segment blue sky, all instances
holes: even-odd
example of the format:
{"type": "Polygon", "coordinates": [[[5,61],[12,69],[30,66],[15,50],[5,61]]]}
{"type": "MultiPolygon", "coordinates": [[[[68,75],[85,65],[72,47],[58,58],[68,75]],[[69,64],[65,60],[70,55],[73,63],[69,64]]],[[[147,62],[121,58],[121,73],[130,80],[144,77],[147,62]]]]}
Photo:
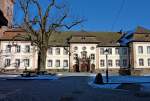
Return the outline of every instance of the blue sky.
{"type": "Polygon", "coordinates": [[[150,5],[150,0],[124,0],[125,1],[121,12],[119,16],[118,15],[118,13],[121,7],[123,0],[72,0],[68,0],[70,4],[72,10],[74,14],[78,14],[88,19],[88,21],[81,26],[82,29],[90,31],[119,31],[120,29],[127,30],[131,30],[135,28],[137,26],[142,26],[148,28],[150,28],[150,5]],[[113,29],[112,27],[114,22],[115,22],[113,29]],[[115,20],[117,15],[118,17],[117,20],[115,20]]]}
{"type": "MultiPolygon", "coordinates": [[[[142,26],[146,28],[150,28],[150,6],[150,0],[70,0],[66,0],[71,10],[71,15],[80,16],[88,20],[77,27],[75,27],[71,30],[77,30],[94,31],[118,31],[121,29],[125,31],[130,30],[132,30],[138,26],[142,26]],[[118,14],[119,11],[121,7],[122,7],[120,14],[118,14]],[[120,5],[124,4],[123,6],[120,5]],[[124,1],[124,3],[122,2],[124,1]]],[[[42,0],[44,1],[46,0],[42,0]]]]}

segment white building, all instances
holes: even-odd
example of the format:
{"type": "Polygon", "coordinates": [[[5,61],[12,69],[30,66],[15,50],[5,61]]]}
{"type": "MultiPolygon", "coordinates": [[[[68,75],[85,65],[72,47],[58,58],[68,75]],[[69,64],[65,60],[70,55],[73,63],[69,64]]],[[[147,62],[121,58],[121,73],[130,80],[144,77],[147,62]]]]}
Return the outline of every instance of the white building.
{"type": "MultiPolygon", "coordinates": [[[[140,31],[135,33],[133,37],[133,41],[130,42],[128,46],[121,46],[118,42],[122,35],[119,33],[103,32],[105,33],[99,32],[65,32],[60,34],[56,33],[51,37],[53,37],[49,45],[49,48],[47,52],[46,67],[44,67],[48,70],[66,70],[78,72],[78,71],[82,72],[99,71],[105,71],[107,67],[107,65],[110,71],[114,71],[122,69],[146,69],[146,70],[150,68],[150,39],[149,32],[140,31]],[[109,50],[109,51],[106,59],[106,49],[109,50]]],[[[33,70],[37,68],[38,64],[38,51],[36,47],[37,46],[32,46],[31,42],[28,40],[16,39],[18,40],[12,40],[15,35],[20,34],[26,34],[22,31],[18,31],[11,29],[13,30],[8,30],[3,33],[2,37],[0,37],[0,62],[1,60],[0,68],[8,70],[13,69],[24,70],[25,68],[33,70]]]]}

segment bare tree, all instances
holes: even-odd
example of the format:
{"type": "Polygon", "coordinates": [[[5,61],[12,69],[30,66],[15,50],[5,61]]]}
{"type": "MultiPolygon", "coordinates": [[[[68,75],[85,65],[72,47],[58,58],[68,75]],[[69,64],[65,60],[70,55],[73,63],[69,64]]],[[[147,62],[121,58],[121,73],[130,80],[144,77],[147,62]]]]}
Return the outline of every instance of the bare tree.
{"type": "Polygon", "coordinates": [[[46,56],[49,45],[49,40],[51,39],[51,35],[65,28],[66,29],[70,29],[75,26],[83,22],[85,20],[81,19],[75,19],[70,21],[70,19],[68,22],[69,15],[68,11],[66,9],[66,5],[64,4],[57,4],[56,0],[49,0],[51,1],[46,0],[49,2],[47,6],[45,7],[43,7],[40,1],[41,0],[18,0],[18,3],[21,8],[22,11],[24,16],[23,17],[23,21],[22,25],[23,29],[28,33],[24,36],[20,36],[28,40],[31,40],[32,44],[37,46],[39,50],[38,59],[39,57],[39,63],[37,71],[45,71],[46,61],[46,56]],[[35,9],[34,13],[32,12],[31,11],[33,7],[35,9]],[[54,14],[55,13],[57,14],[54,14]]]}

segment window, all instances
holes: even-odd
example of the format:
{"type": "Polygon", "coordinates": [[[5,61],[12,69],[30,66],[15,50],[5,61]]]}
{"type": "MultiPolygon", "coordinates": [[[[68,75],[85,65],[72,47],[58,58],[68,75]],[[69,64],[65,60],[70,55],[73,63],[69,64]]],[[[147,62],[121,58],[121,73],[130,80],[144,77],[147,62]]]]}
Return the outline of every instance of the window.
{"type": "Polygon", "coordinates": [[[86,50],[86,47],[82,47],[83,50],[86,50]]]}
{"type": "Polygon", "coordinates": [[[138,46],[138,53],[142,54],[143,52],[143,46],[138,46]]]}
{"type": "Polygon", "coordinates": [[[9,67],[11,62],[11,60],[9,59],[5,59],[5,67],[9,67]]]}
{"type": "Polygon", "coordinates": [[[123,55],[127,55],[127,48],[123,48],[122,51],[123,55]]]}
{"type": "Polygon", "coordinates": [[[147,46],[147,54],[150,54],[150,46],[147,46]]]}
{"type": "Polygon", "coordinates": [[[53,64],[52,60],[48,60],[48,64],[47,65],[48,67],[52,67],[53,65],[53,64]]]}
{"type": "Polygon", "coordinates": [[[116,60],[116,67],[119,67],[120,65],[120,60],[116,60]]]}
{"type": "Polygon", "coordinates": [[[100,60],[100,66],[103,67],[105,66],[105,61],[104,60],[100,60]]]}
{"type": "Polygon", "coordinates": [[[87,52],[86,51],[82,51],[81,54],[81,56],[84,60],[87,56],[87,52]]]}
{"type": "Polygon", "coordinates": [[[91,50],[94,50],[95,49],[93,45],[91,48],[91,50]]]}
{"type": "Polygon", "coordinates": [[[78,50],[78,46],[77,48],[75,45],[74,50],[78,50]]]}
{"type": "Polygon", "coordinates": [[[56,48],[56,55],[60,55],[60,48],[56,48]]]}
{"type": "Polygon", "coordinates": [[[112,48],[108,48],[108,54],[112,54],[112,48]]]}
{"type": "Polygon", "coordinates": [[[29,53],[30,51],[30,47],[31,46],[27,45],[25,47],[25,53],[29,53]]]}
{"type": "Polygon", "coordinates": [[[115,54],[119,54],[119,48],[115,48],[115,54]]]}
{"type": "Polygon", "coordinates": [[[104,48],[100,48],[100,54],[104,54],[104,48]]]}
{"type": "Polygon", "coordinates": [[[139,59],[139,66],[144,66],[144,60],[143,59],[139,59]]]}
{"type": "Polygon", "coordinates": [[[15,62],[15,67],[20,67],[20,59],[16,59],[15,62]]]}
{"type": "Polygon", "coordinates": [[[63,67],[68,67],[68,60],[64,60],[63,63],[63,67]]]}
{"type": "Polygon", "coordinates": [[[127,66],[127,60],[125,59],[123,59],[123,66],[127,66]]]}
{"type": "Polygon", "coordinates": [[[56,67],[60,67],[60,60],[56,60],[56,65],[55,63],[56,67]]]}
{"type": "Polygon", "coordinates": [[[94,60],[95,60],[95,54],[91,54],[91,59],[94,60]]]}
{"type": "Polygon", "coordinates": [[[30,66],[30,62],[29,59],[24,59],[24,67],[29,67],[30,66]]]}
{"type": "Polygon", "coordinates": [[[50,47],[48,50],[48,54],[51,55],[53,54],[53,50],[51,49],[54,49],[50,47]]]}
{"type": "Polygon", "coordinates": [[[66,49],[63,49],[63,54],[66,55],[68,54],[68,48],[64,48],[66,49]]]}
{"type": "Polygon", "coordinates": [[[148,66],[150,66],[150,58],[146,61],[148,61],[148,66]]]}
{"type": "Polygon", "coordinates": [[[78,58],[78,54],[74,54],[74,59],[76,60],[78,58]]]}
{"type": "Polygon", "coordinates": [[[11,52],[11,45],[7,45],[6,48],[6,52],[9,53],[11,52]]]}
{"type": "Polygon", "coordinates": [[[15,52],[18,53],[20,53],[21,49],[20,45],[17,45],[15,48],[15,52]]]}
{"type": "Polygon", "coordinates": [[[112,60],[108,60],[108,66],[111,67],[112,67],[112,60]]]}

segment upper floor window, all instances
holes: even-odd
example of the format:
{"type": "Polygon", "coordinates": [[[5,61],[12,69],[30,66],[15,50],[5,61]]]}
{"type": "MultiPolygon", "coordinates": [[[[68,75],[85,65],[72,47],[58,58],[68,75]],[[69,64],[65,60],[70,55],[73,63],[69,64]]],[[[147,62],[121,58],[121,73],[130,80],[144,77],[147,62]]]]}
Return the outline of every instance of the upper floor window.
{"type": "Polygon", "coordinates": [[[139,66],[144,66],[144,60],[143,59],[139,59],[139,66]]]}
{"type": "Polygon", "coordinates": [[[60,48],[56,48],[56,55],[60,55],[60,48]]]}
{"type": "Polygon", "coordinates": [[[18,53],[22,52],[21,51],[21,46],[19,45],[18,44],[15,48],[15,52],[18,53]]]}
{"type": "Polygon", "coordinates": [[[5,59],[5,67],[9,67],[11,62],[11,60],[9,59],[5,59]]]}
{"type": "Polygon", "coordinates": [[[29,53],[30,51],[30,45],[26,45],[25,48],[25,53],[29,53]]]}
{"type": "Polygon", "coordinates": [[[104,48],[100,48],[100,54],[104,54],[104,48]]]}
{"type": "Polygon", "coordinates": [[[78,54],[74,54],[74,59],[76,60],[78,58],[78,54]]]}
{"type": "Polygon", "coordinates": [[[68,60],[64,60],[63,63],[63,67],[68,67],[68,60]]]}
{"type": "Polygon", "coordinates": [[[50,67],[54,66],[53,65],[53,61],[52,60],[48,60],[47,66],[50,67]]]}
{"type": "Polygon", "coordinates": [[[30,60],[28,59],[24,59],[24,65],[25,67],[29,67],[30,65],[30,60]]]}
{"type": "Polygon", "coordinates": [[[86,51],[82,51],[81,53],[81,57],[85,59],[87,56],[87,52],[86,51]]]}
{"type": "Polygon", "coordinates": [[[63,54],[66,55],[68,54],[68,48],[64,48],[63,50],[63,54]]]}
{"type": "Polygon", "coordinates": [[[116,60],[116,67],[119,67],[120,65],[120,60],[116,60]]]}
{"type": "Polygon", "coordinates": [[[150,46],[147,46],[147,54],[150,54],[150,46]]]}
{"type": "Polygon", "coordinates": [[[15,67],[20,67],[20,59],[16,59],[15,62],[15,67]]]}
{"type": "Polygon", "coordinates": [[[105,66],[105,60],[100,60],[100,66],[103,67],[105,66]]]}
{"type": "Polygon", "coordinates": [[[127,48],[123,48],[122,51],[123,55],[126,55],[127,53],[127,48]]]}
{"type": "Polygon", "coordinates": [[[60,60],[56,60],[55,66],[58,67],[60,67],[60,60]]]}
{"type": "Polygon", "coordinates": [[[115,48],[115,54],[119,54],[119,48],[115,48]]]}
{"type": "Polygon", "coordinates": [[[94,60],[95,60],[95,54],[91,54],[91,59],[94,60]]]}
{"type": "Polygon", "coordinates": [[[7,45],[6,48],[6,52],[9,53],[11,52],[11,45],[7,45]]]}
{"type": "Polygon", "coordinates": [[[138,46],[138,53],[142,54],[143,52],[143,46],[138,46]]]}
{"type": "Polygon", "coordinates": [[[112,54],[112,48],[108,48],[108,54],[112,54]]]}
{"type": "Polygon", "coordinates": [[[112,60],[108,60],[108,66],[111,67],[112,67],[112,60]]]}
{"type": "Polygon", "coordinates": [[[54,49],[50,47],[48,50],[48,54],[52,55],[53,54],[53,50],[51,49],[54,49]]]}

